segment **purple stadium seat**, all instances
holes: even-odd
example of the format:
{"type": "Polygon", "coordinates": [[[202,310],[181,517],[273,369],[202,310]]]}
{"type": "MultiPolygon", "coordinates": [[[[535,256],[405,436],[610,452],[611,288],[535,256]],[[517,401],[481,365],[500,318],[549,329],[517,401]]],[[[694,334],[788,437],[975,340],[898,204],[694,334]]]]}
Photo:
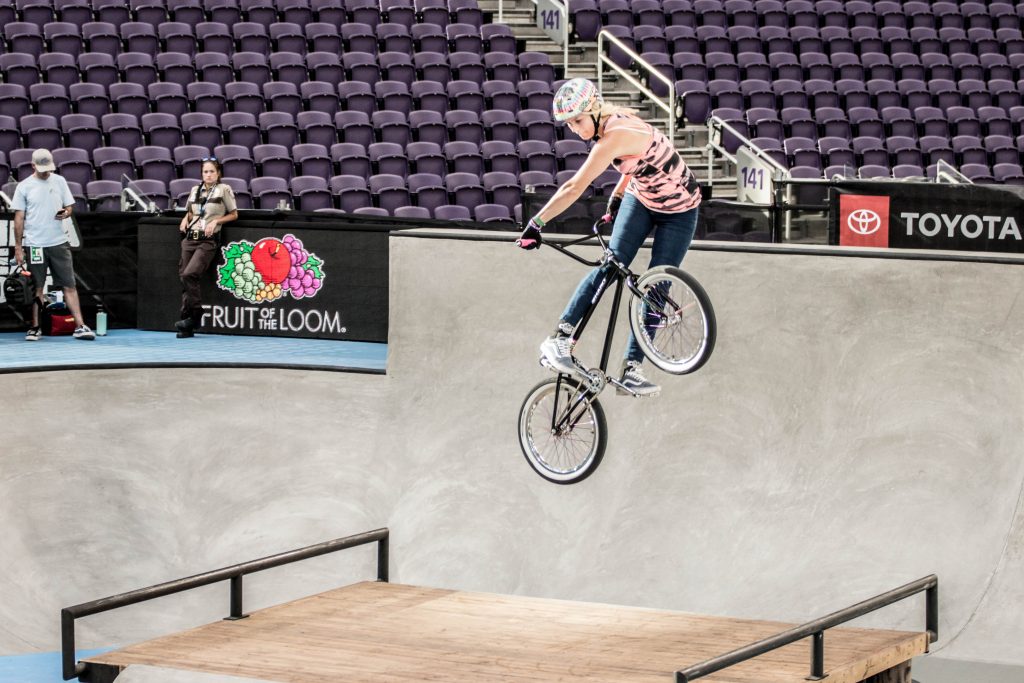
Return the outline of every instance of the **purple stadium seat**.
{"type": "Polygon", "coordinates": [[[988,164],[965,164],[958,170],[975,183],[991,183],[995,181],[988,164]]]}
{"type": "Polygon", "coordinates": [[[475,112],[464,110],[451,110],[444,115],[444,121],[449,133],[449,139],[453,141],[465,141],[472,142],[479,146],[484,140],[484,129],[479,117],[475,112]]]}
{"type": "Polygon", "coordinates": [[[409,160],[402,146],[391,142],[380,142],[369,145],[367,151],[371,164],[374,173],[400,176],[404,178],[409,173],[409,160]]]}
{"type": "Polygon", "coordinates": [[[485,137],[490,140],[507,142],[516,145],[522,138],[517,117],[512,111],[495,109],[485,111],[480,118],[485,130],[485,137]]]}
{"type": "Polygon", "coordinates": [[[271,81],[263,85],[263,97],[271,111],[287,113],[293,117],[303,110],[303,101],[299,94],[297,86],[292,83],[276,81],[271,81]]]}
{"type": "Polygon", "coordinates": [[[511,173],[496,171],[483,174],[483,182],[484,188],[489,198],[492,203],[502,205],[510,210],[517,204],[521,203],[521,190],[517,176],[511,173]]]}
{"type": "Polygon", "coordinates": [[[574,171],[580,168],[589,156],[589,149],[587,143],[580,140],[565,140],[559,140],[554,143],[554,150],[559,170],[570,170],[574,171]]]}
{"type": "Polygon", "coordinates": [[[48,51],[64,53],[75,57],[84,50],[84,44],[79,26],[73,23],[53,21],[43,24],[43,35],[48,51]]]}
{"type": "Polygon", "coordinates": [[[37,83],[29,87],[29,98],[36,113],[50,115],[59,118],[71,112],[71,102],[66,93],[65,89],[62,85],[50,83],[37,83]]]}
{"type": "Polygon", "coordinates": [[[379,141],[396,143],[404,148],[412,139],[411,127],[405,114],[397,111],[378,111],[370,116],[373,127],[378,133],[379,141]]]}
{"type": "MultiPolygon", "coordinates": [[[[171,153],[177,170],[177,175],[185,181],[195,186],[201,176],[201,169],[204,158],[211,156],[213,147],[208,148],[203,146],[187,144],[176,147],[171,153]]],[[[172,197],[177,195],[172,189],[172,197]]],[[[173,187],[173,180],[169,187],[173,187]]]]}
{"type": "Polygon", "coordinates": [[[200,0],[167,0],[166,5],[171,21],[178,23],[183,23],[192,27],[205,20],[206,17],[204,8],[200,0]]]}
{"type": "Polygon", "coordinates": [[[251,149],[262,142],[260,131],[255,115],[247,112],[234,111],[223,114],[220,121],[222,131],[226,144],[238,145],[251,149]]]}
{"type": "Polygon", "coordinates": [[[448,111],[448,95],[445,88],[442,84],[435,81],[414,81],[411,86],[411,94],[417,109],[436,112],[441,115],[448,111]]]}
{"type": "Polygon", "coordinates": [[[434,211],[434,218],[438,220],[455,221],[467,221],[471,220],[470,210],[462,206],[444,205],[437,207],[434,211]]]}
{"type": "Polygon", "coordinates": [[[253,199],[254,208],[268,210],[276,209],[283,201],[286,205],[292,203],[292,197],[286,180],[278,177],[256,177],[248,182],[253,199]]]}
{"type": "Polygon", "coordinates": [[[448,52],[448,41],[444,26],[431,23],[417,23],[412,25],[411,30],[411,35],[417,52],[431,52],[446,55],[448,52]]]}
{"type": "Polygon", "coordinates": [[[380,4],[382,19],[387,22],[394,23],[401,25],[408,29],[416,22],[416,12],[411,0],[381,0],[380,4]]]}
{"type": "Polygon", "coordinates": [[[524,170],[520,175],[520,181],[523,193],[547,193],[554,192],[558,187],[554,181],[553,174],[544,171],[524,170]]]}
{"type": "Polygon", "coordinates": [[[39,70],[43,76],[43,82],[60,85],[66,88],[80,82],[80,76],[75,58],[68,54],[58,53],[45,53],[39,56],[38,65],[39,70]]]}
{"type": "Polygon", "coordinates": [[[188,54],[176,52],[162,52],[156,56],[156,65],[161,81],[175,83],[184,88],[195,81],[196,77],[192,59],[188,54]]]}
{"type": "Polygon", "coordinates": [[[389,174],[377,174],[370,177],[368,183],[371,195],[375,197],[377,206],[386,210],[391,214],[396,208],[410,204],[410,197],[404,176],[389,174]]]}
{"type": "Polygon", "coordinates": [[[195,68],[200,80],[206,82],[215,83],[222,86],[234,81],[234,75],[228,54],[217,52],[199,52],[195,58],[195,68]]]}
{"type": "Polygon", "coordinates": [[[520,158],[523,171],[543,171],[553,176],[557,171],[557,162],[551,146],[547,143],[536,140],[524,140],[518,144],[517,149],[520,158]]]}
{"type": "Polygon", "coordinates": [[[18,123],[27,148],[33,149],[43,147],[50,149],[54,149],[62,146],[62,132],[55,117],[46,115],[27,115],[21,117],[18,123]]]}
{"type": "Polygon", "coordinates": [[[54,149],[52,152],[57,171],[61,175],[70,183],[74,182],[84,187],[89,182],[94,181],[93,169],[88,152],[84,149],[72,147],[54,149]]]}
{"type": "Polygon", "coordinates": [[[113,180],[96,180],[87,184],[85,190],[86,196],[93,211],[120,211],[120,205],[121,183],[113,180]]]}
{"type": "Polygon", "coordinates": [[[507,53],[489,53],[484,55],[484,61],[485,73],[490,80],[501,81],[511,83],[514,87],[521,79],[521,74],[518,63],[514,56],[507,53]]]}
{"type": "Polygon", "coordinates": [[[340,34],[344,46],[344,50],[348,52],[356,52],[365,53],[373,55],[377,54],[378,43],[376,33],[374,27],[366,23],[353,22],[341,25],[340,34]]]}
{"type": "Polygon", "coordinates": [[[448,140],[448,129],[441,114],[433,111],[412,111],[408,117],[410,126],[415,140],[425,142],[432,142],[442,147],[448,140]]]}
{"type": "Polygon", "coordinates": [[[444,147],[444,152],[448,165],[448,169],[452,172],[462,172],[482,176],[484,172],[484,160],[480,153],[478,146],[470,142],[455,141],[447,143],[444,147]]]}
{"type": "Polygon", "coordinates": [[[370,85],[371,84],[353,81],[346,81],[337,84],[337,92],[342,102],[345,102],[347,110],[364,114],[368,119],[369,115],[376,111],[377,102],[370,85]]]}
{"type": "MultiPolygon", "coordinates": [[[[468,80],[473,81],[481,86],[486,78],[486,72],[485,67],[478,54],[466,52],[454,52],[449,55],[448,61],[450,65],[452,78],[459,80],[468,80]]],[[[424,70],[424,78],[426,78],[426,73],[424,70]]]]}
{"type": "Polygon", "coordinates": [[[447,25],[450,19],[450,13],[445,0],[415,0],[414,5],[417,15],[418,21],[422,23],[432,23],[443,27],[447,25]]]}
{"type": "MultiPolygon", "coordinates": [[[[53,5],[61,22],[67,22],[72,23],[81,28],[84,24],[93,20],[92,8],[87,0],[54,0],[53,5]]],[[[0,17],[5,24],[14,19],[11,17],[0,17]]]]}
{"type": "Polygon", "coordinates": [[[433,174],[441,176],[447,173],[447,162],[439,145],[431,142],[411,142],[405,150],[412,172],[422,174],[433,174]]]}
{"type": "Polygon", "coordinates": [[[228,109],[222,86],[216,83],[197,82],[186,85],[186,94],[191,109],[195,112],[208,113],[218,117],[228,109]]]}
{"type": "Polygon", "coordinates": [[[272,0],[239,0],[239,6],[242,11],[244,21],[256,23],[266,27],[277,20],[277,10],[272,0]]]}
{"type": "Polygon", "coordinates": [[[309,0],[275,0],[275,5],[278,11],[278,15],[281,21],[304,25],[314,21],[314,13],[309,0]]]}
{"type": "Polygon", "coordinates": [[[918,145],[924,161],[919,165],[924,166],[935,164],[941,159],[951,164],[955,162],[955,155],[947,136],[926,135],[919,138],[918,145]]]}
{"type": "Polygon", "coordinates": [[[4,74],[5,82],[21,86],[27,89],[31,86],[41,81],[41,76],[36,56],[30,54],[16,53],[0,54],[0,71],[4,74]]]}
{"type": "Polygon", "coordinates": [[[304,55],[307,49],[307,41],[302,26],[291,22],[275,22],[269,26],[269,38],[274,52],[289,52],[304,55]]]}
{"type": "Polygon", "coordinates": [[[229,25],[215,21],[198,23],[194,29],[198,44],[197,49],[204,52],[218,53],[228,57],[235,52],[235,41],[229,25]]]}
{"type": "Polygon", "coordinates": [[[480,27],[480,33],[484,43],[484,49],[486,53],[495,52],[502,52],[515,55],[517,51],[516,40],[510,28],[504,24],[492,23],[494,24],[485,24],[480,27]]]}
{"type": "Polygon", "coordinates": [[[119,182],[124,175],[132,179],[136,178],[135,166],[127,149],[122,147],[102,147],[92,150],[93,165],[98,180],[115,181],[119,182]]]}
{"type": "Polygon", "coordinates": [[[295,118],[301,139],[308,144],[320,145],[326,149],[337,142],[337,132],[332,119],[330,115],[322,111],[304,111],[297,114],[295,118]]]}
{"type": "Polygon", "coordinates": [[[452,23],[447,26],[445,30],[450,52],[470,52],[475,54],[479,54],[483,52],[483,41],[481,37],[479,27],[470,24],[460,23],[452,23]]]}
{"type": "Polygon", "coordinates": [[[236,81],[225,84],[224,91],[227,101],[231,103],[234,111],[247,113],[256,116],[264,112],[266,103],[259,86],[254,83],[242,81],[236,81]]]}
{"type": "Polygon", "coordinates": [[[427,172],[419,172],[408,176],[408,188],[410,195],[415,202],[417,206],[425,208],[432,213],[438,207],[448,203],[448,193],[441,175],[427,172]]]}
{"type": "Polygon", "coordinates": [[[377,26],[376,33],[376,37],[380,47],[379,48],[381,52],[399,52],[412,55],[414,46],[412,37],[408,27],[401,23],[382,23],[377,26]]]}
{"type": "Polygon", "coordinates": [[[142,179],[146,179],[159,181],[165,185],[176,177],[176,169],[170,150],[164,147],[150,146],[141,146],[132,151],[134,161],[139,174],[142,179]]]}
{"type": "Polygon", "coordinates": [[[211,150],[218,146],[222,143],[221,130],[216,116],[206,112],[191,112],[181,115],[181,127],[188,144],[199,146],[211,150]]]}
{"type": "Polygon", "coordinates": [[[364,148],[375,141],[373,128],[370,124],[370,117],[362,111],[354,111],[350,110],[337,112],[334,119],[335,125],[341,141],[359,144],[364,148]]]}
{"type": "Polygon", "coordinates": [[[265,112],[258,115],[258,123],[262,138],[268,145],[279,145],[289,149],[299,142],[298,128],[292,115],[286,112],[265,112]]]}
{"type": "Polygon", "coordinates": [[[445,184],[451,203],[469,208],[486,203],[486,193],[480,181],[480,177],[472,174],[455,172],[448,174],[445,178],[445,184]]]}
{"type": "Polygon", "coordinates": [[[303,175],[294,177],[290,182],[290,189],[298,210],[307,211],[315,211],[320,209],[333,208],[333,199],[328,187],[327,181],[323,176],[303,175]]]}
{"type": "Polygon", "coordinates": [[[68,147],[83,149],[94,149],[103,145],[103,134],[96,117],[88,114],[67,114],[60,118],[60,126],[68,147]]]}
{"type": "Polygon", "coordinates": [[[300,95],[304,102],[307,111],[325,113],[331,115],[340,108],[340,100],[335,88],[332,84],[319,81],[308,81],[300,84],[300,95]]]}
{"type": "Polygon", "coordinates": [[[421,220],[426,220],[432,218],[428,208],[417,206],[405,206],[396,208],[394,212],[394,216],[400,218],[416,219],[421,220]]]}
{"type": "Polygon", "coordinates": [[[348,13],[349,21],[369,24],[374,29],[381,19],[380,12],[380,8],[377,0],[345,0],[345,6],[348,13]]]}
{"type": "Polygon", "coordinates": [[[366,176],[349,174],[340,174],[329,178],[329,189],[334,198],[335,205],[338,209],[349,212],[365,207],[370,207],[372,203],[372,198],[366,184],[366,176]]]}
{"type": "Polygon", "coordinates": [[[339,54],[344,50],[342,36],[339,28],[331,23],[323,22],[315,22],[305,26],[304,30],[310,52],[323,52],[335,54],[339,54]]]}
{"type": "Polygon", "coordinates": [[[889,164],[889,155],[888,151],[880,139],[872,137],[855,137],[851,142],[851,146],[854,152],[856,158],[856,162],[859,166],[874,165],[885,166],[889,164]]]}

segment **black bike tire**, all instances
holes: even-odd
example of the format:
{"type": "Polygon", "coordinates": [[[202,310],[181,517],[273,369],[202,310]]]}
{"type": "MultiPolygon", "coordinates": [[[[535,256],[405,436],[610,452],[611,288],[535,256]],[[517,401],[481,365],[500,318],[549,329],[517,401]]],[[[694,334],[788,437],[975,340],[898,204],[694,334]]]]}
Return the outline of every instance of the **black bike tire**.
{"type": "Polygon", "coordinates": [[[695,372],[705,365],[714,351],[717,337],[717,321],[710,298],[697,279],[682,269],[670,266],[657,266],[643,273],[637,280],[637,286],[642,289],[645,279],[655,275],[666,274],[682,280],[693,293],[700,306],[707,325],[707,331],[704,348],[700,357],[693,363],[682,370],[674,370],[667,366],[652,353],[645,338],[644,331],[636,329],[637,322],[634,313],[634,306],[638,305],[639,299],[635,294],[631,293],[629,309],[629,322],[631,330],[645,356],[658,368],[670,374],[683,375],[695,372]]]}
{"type": "MultiPolygon", "coordinates": [[[[589,409],[592,410],[596,427],[596,447],[594,453],[584,467],[574,472],[572,476],[558,476],[552,470],[545,468],[539,457],[529,446],[525,419],[532,406],[542,398],[547,387],[557,384],[558,378],[550,378],[538,383],[528,393],[521,406],[517,422],[519,442],[524,457],[535,472],[548,481],[561,485],[568,485],[578,483],[584,480],[596,471],[604,456],[608,440],[607,425],[603,408],[596,397],[590,403],[589,409]]],[[[564,375],[562,381],[567,381],[564,375]]]]}

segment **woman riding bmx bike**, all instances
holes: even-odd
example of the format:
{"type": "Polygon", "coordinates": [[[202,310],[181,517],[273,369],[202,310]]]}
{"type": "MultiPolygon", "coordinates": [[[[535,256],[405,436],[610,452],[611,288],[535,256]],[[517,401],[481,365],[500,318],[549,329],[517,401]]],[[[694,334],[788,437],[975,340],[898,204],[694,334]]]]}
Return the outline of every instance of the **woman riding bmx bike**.
{"type": "MultiPolygon", "coordinates": [[[[536,249],[541,245],[543,227],[569,208],[602,172],[612,165],[623,174],[612,193],[604,220],[614,224],[608,247],[622,264],[629,265],[648,236],[654,234],[650,267],[663,266],[679,267],[695,233],[701,195],[696,179],[666,136],[639,117],[634,110],[605,103],[592,81],[579,78],[568,81],[560,87],[553,100],[553,118],[566,123],[582,140],[596,140],[587,159],[575,175],[562,185],[547,203],[528,223],[517,243],[524,250],[536,249]]],[[[578,365],[572,355],[577,339],[575,332],[610,269],[607,265],[593,269],[580,283],[561,316],[554,333],[540,345],[542,356],[550,367],[569,375],[577,373],[578,365]]],[[[627,393],[637,396],[650,396],[660,392],[660,387],[646,378],[641,369],[644,353],[631,331],[619,382],[627,393]]]]}

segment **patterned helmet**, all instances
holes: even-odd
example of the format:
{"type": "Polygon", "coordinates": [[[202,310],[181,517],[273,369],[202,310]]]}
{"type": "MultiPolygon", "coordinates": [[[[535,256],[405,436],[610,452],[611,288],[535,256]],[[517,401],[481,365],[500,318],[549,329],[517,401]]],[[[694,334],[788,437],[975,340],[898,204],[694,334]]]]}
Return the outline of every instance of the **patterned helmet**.
{"type": "Polygon", "coordinates": [[[583,78],[574,78],[564,83],[558,90],[553,99],[553,115],[556,121],[565,121],[592,111],[601,106],[602,98],[593,82],[583,78]]]}

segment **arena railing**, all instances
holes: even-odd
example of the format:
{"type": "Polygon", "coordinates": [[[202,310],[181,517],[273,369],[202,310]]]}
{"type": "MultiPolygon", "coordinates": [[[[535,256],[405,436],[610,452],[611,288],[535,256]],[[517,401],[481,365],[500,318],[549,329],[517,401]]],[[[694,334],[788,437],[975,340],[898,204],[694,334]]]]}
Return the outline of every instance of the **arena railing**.
{"type": "MultiPolygon", "coordinates": [[[[771,195],[773,208],[777,201],[777,190],[781,181],[790,178],[789,169],[778,162],[739,131],[721,118],[713,115],[707,120],[708,140],[706,148],[707,156],[707,177],[709,184],[713,176],[713,168],[717,153],[735,166],[738,159],[724,146],[724,138],[726,133],[736,138],[740,146],[749,150],[752,155],[771,169],[772,190],[771,195]]],[[[789,239],[791,232],[791,214],[786,212],[783,218],[782,226],[784,238],[789,239]]],[[[782,199],[788,204],[793,200],[789,184],[782,184],[785,189],[782,199]]]]}
{"type": "Polygon", "coordinates": [[[618,38],[603,29],[598,34],[597,86],[603,94],[604,65],[608,66],[634,87],[657,107],[668,114],[668,139],[675,146],[676,120],[682,117],[682,105],[676,102],[675,83],[658,71],[649,63],[641,58],[635,51],[618,38]],[[628,71],[617,64],[605,53],[605,45],[606,41],[616,46],[631,58],[636,66],[648,75],[648,83],[652,77],[664,83],[668,89],[667,99],[662,99],[628,71]]]}
{"type": "Polygon", "coordinates": [[[841,610],[720,656],[677,671],[675,677],[676,683],[686,683],[713,673],[806,638],[811,638],[810,674],[805,680],[823,680],[826,676],[824,669],[824,631],[905,599],[921,592],[926,593],[925,620],[929,643],[936,642],[938,635],[938,580],[936,575],[929,575],[918,580],[863,601],[841,610]]]}
{"type": "Polygon", "coordinates": [[[350,548],[377,542],[377,581],[388,582],[389,550],[389,529],[383,528],[325,542],[200,574],[61,609],[62,661],[62,673],[64,681],[87,674],[88,666],[75,660],[75,620],[85,617],[223,581],[230,580],[230,614],[225,620],[236,620],[248,617],[243,611],[242,576],[350,548]]]}

